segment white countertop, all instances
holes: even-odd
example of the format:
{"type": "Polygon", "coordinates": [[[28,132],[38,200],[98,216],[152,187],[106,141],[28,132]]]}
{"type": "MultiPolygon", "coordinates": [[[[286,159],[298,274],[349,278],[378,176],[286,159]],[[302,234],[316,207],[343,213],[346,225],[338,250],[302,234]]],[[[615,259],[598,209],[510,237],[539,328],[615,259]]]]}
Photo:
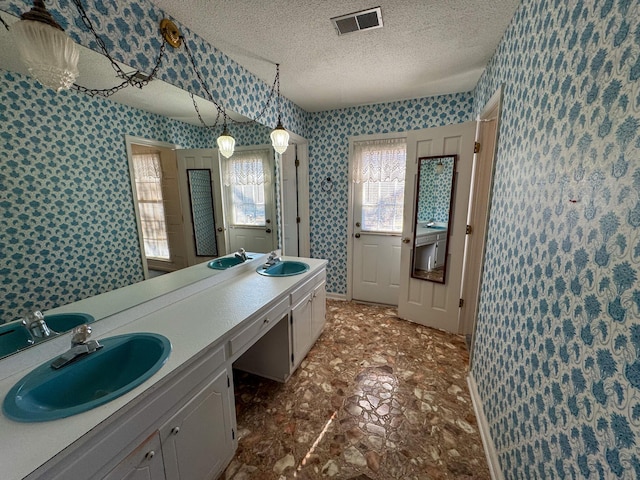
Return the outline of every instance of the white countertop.
{"type": "Polygon", "coordinates": [[[440,233],[447,233],[448,230],[446,224],[441,226],[445,228],[434,228],[428,227],[424,224],[419,224],[416,228],[416,237],[421,236],[440,233]]]}
{"type": "MultiPolygon", "coordinates": [[[[200,352],[213,344],[222,342],[245,320],[263,310],[277,298],[281,298],[296,286],[325,267],[326,260],[300,259],[310,265],[310,270],[303,275],[275,278],[256,274],[255,264],[222,283],[197,291],[202,282],[207,283],[207,278],[187,287],[147,302],[149,304],[160,302],[166,303],[166,297],[170,297],[171,303],[149,313],[133,308],[114,316],[119,317],[116,328],[110,328],[111,317],[93,324],[94,338],[99,339],[103,337],[135,332],[151,332],[165,335],[172,343],[172,352],[165,365],[150,379],[130,392],[106,404],[86,412],[67,418],[48,422],[22,423],[12,421],[0,415],[0,462],[3,480],[21,479],[43,464],[167,376],[183,365],[200,352]]],[[[21,360],[28,367],[16,368],[0,379],[0,395],[2,399],[13,385],[42,361],[40,349],[46,351],[47,361],[64,352],[69,346],[69,334],[27,350],[0,362],[21,360]]],[[[84,301],[86,306],[90,304],[91,298],[84,301]]],[[[72,304],[69,311],[77,311],[72,304]]]]}

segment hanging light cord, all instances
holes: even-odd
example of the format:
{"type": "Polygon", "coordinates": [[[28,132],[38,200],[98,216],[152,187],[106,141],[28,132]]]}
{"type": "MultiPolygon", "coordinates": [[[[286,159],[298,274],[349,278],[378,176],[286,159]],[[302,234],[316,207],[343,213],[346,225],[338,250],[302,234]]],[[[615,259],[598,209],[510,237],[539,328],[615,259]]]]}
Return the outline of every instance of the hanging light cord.
{"type": "Polygon", "coordinates": [[[277,68],[276,76],[270,89],[268,98],[264,106],[257,115],[255,120],[250,119],[242,121],[227,117],[225,108],[216,101],[204,80],[197,66],[185,37],[181,36],[188,58],[201,86],[205,92],[208,100],[213,103],[218,111],[215,123],[212,125],[206,125],[202,118],[198,108],[193,94],[190,92],[191,97],[198,117],[203,126],[209,128],[213,128],[217,126],[221,114],[232,123],[237,124],[248,124],[256,122],[265,116],[266,112],[272,101],[277,88],[278,94],[276,98],[279,100],[279,64],[276,64],[277,68]]]}
{"type": "Polygon", "coordinates": [[[85,26],[94,36],[103,54],[107,57],[118,77],[124,79],[122,83],[114,87],[106,89],[91,89],[74,83],[73,88],[84,93],[92,95],[100,95],[104,97],[108,97],[128,86],[133,86],[138,88],[142,88],[155,78],[165,52],[165,42],[162,42],[161,48],[154,67],[150,75],[144,79],[140,80],[135,78],[137,74],[142,73],[138,70],[128,74],[123,70],[111,56],[108,51],[106,45],[95,29],[80,0],[72,0],[85,26]]]}
{"type": "Polygon", "coordinates": [[[7,30],[11,30],[10,29],[9,25],[5,22],[3,18],[0,15],[0,21],[4,26],[7,30]]]}

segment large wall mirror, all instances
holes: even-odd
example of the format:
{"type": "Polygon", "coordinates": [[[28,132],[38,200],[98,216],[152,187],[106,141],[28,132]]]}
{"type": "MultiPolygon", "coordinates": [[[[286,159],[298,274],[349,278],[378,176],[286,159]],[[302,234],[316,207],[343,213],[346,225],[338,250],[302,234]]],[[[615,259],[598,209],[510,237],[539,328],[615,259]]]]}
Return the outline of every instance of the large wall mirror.
{"type": "Polygon", "coordinates": [[[451,222],[457,155],[422,157],[418,159],[418,183],[416,191],[415,208],[415,223],[414,227],[415,235],[413,254],[412,277],[438,283],[446,283],[446,271],[448,255],[448,240],[451,222]]]}
{"type": "MultiPolygon", "coordinates": [[[[17,57],[11,33],[0,26],[0,104],[7,106],[3,113],[0,176],[5,225],[0,231],[1,270],[5,272],[0,288],[0,325],[11,323],[35,310],[48,310],[146,280],[143,264],[127,154],[125,136],[154,140],[188,149],[211,149],[215,147],[215,136],[198,122],[190,93],[156,79],[143,89],[127,88],[110,98],[94,97],[73,90],[58,93],[45,89],[29,76],[17,57]]],[[[194,172],[189,175],[190,185],[180,179],[180,196],[188,202],[190,192],[196,227],[197,254],[201,263],[209,257],[231,253],[212,242],[211,231],[224,227],[213,219],[205,225],[202,212],[211,206],[211,177],[194,172]],[[201,190],[207,199],[200,201],[201,190]]],[[[107,59],[97,52],[81,47],[79,84],[91,88],[107,88],[119,83],[107,59]]],[[[268,127],[254,123],[244,125],[232,124],[230,128],[239,147],[270,144],[268,127]]],[[[209,125],[215,123],[216,107],[196,96],[203,120],[209,125]]],[[[4,21],[12,25],[17,18],[0,11],[4,21]]],[[[189,218],[189,211],[184,216],[178,202],[175,217],[189,218]]],[[[249,120],[227,111],[234,120],[249,120]]],[[[114,310],[95,319],[116,313],[119,306],[114,304],[114,310]]],[[[271,227],[275,231],[281,226],[274,221],[271,227]]],[[[135,70],[123,65],[126,71],[135,70]]]]}

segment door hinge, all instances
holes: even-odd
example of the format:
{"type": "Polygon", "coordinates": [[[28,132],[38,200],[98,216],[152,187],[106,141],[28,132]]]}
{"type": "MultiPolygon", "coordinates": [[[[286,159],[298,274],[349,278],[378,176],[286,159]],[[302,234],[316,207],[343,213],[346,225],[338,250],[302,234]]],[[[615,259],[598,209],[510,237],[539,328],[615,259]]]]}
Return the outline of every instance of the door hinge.
{"type": "Polygon", "coordinates": [[[297,224],[301,223],[301,217],[296,217],[296,223],[299,223],[297,224]]]}
{"type": "Polygon", "coordinates": [[[474,145],[474,153],[478,153],[480,152],[481,144],[479,142],[475,142],[474,145]]]}
{"type": "Polygon", "coordinates": [[[460,299],[459,302],[459,308],[462,308],[464,304],[464,300],[462,299],[460,299]]]}
{"type": "Polygon", "coordinates": [[[295,162],[295,167],[299,167],[300,166],[300,162],[296,157],[295,162]]]}
{"type": "Polygon", "coordinates": [[[228,375],[227,376],[227,385],[229,389],[230,386],[230,379],[228,375]]]}
{"type": "Polygon", "coordinates": [[[471,225],[467,225],[466,228],[466,234],[468,235],[472,234],[473,229],[471,225]]]}
{"type": "Polygon", "coordinates": [[[291,362],[293,365],[294,361],[294,355],[292,352],[291,357],[291,362]]]}
{"type": "Polygon", "coordinates": [[[233,428],[232,429],[232,440],[235,440],[235,432],[233,428]]]}

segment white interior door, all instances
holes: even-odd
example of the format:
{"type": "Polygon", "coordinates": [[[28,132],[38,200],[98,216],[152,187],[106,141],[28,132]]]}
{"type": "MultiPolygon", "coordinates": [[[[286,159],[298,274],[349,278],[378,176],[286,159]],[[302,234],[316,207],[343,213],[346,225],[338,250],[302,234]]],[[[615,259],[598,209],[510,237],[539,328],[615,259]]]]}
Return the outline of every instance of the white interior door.
{"type": "Polygon", "coordinates": [[[409,132],[407,138],[407,162],[403,238],[409,241],[401,246],[400,287],[398,313],[401,318],[455,333],[459,333],[459,307],[469,194],[474,152],[475,122],[466,123],[409,132]],[[448,155],[457,154],[458,158],[454,192],[454,200],[448,240],[449,244],[446,273],[446,283],[442,284],[411,277],[411,270],[414,238],[415,198],[418,158],[426,156],[448,155]]]}
{"type": "Polygon", "coordinates": [[[404,138],[387,138],[352,142],[350,159],[352,200],[351,254],[352,264],[351,298],[355,300],[392,305],[397,305],[400,285],[400,261],[404,190],[405,186],[404,175],[406,160],[406,143],[404,138]]]}
{"type": "MultiPolygon", "coordinates": [[[[187,169],[205,168],[211,170],[213,202],[216,231],[216,244],[219,257],[227,253],[225,234],[225,226],[219,163],[217,149],[184,149],[176,151],[178,162],[181,191],[188,192],[187,169]]],[[[191,214],[191,207],[189,203],[189,196],[186,192],[182,197],[182,213],[185,225],[185,234],[189,261],[189,265],[194,265],[203,262],[206,258],[196,257],[194,233],[191,214]]]]}

